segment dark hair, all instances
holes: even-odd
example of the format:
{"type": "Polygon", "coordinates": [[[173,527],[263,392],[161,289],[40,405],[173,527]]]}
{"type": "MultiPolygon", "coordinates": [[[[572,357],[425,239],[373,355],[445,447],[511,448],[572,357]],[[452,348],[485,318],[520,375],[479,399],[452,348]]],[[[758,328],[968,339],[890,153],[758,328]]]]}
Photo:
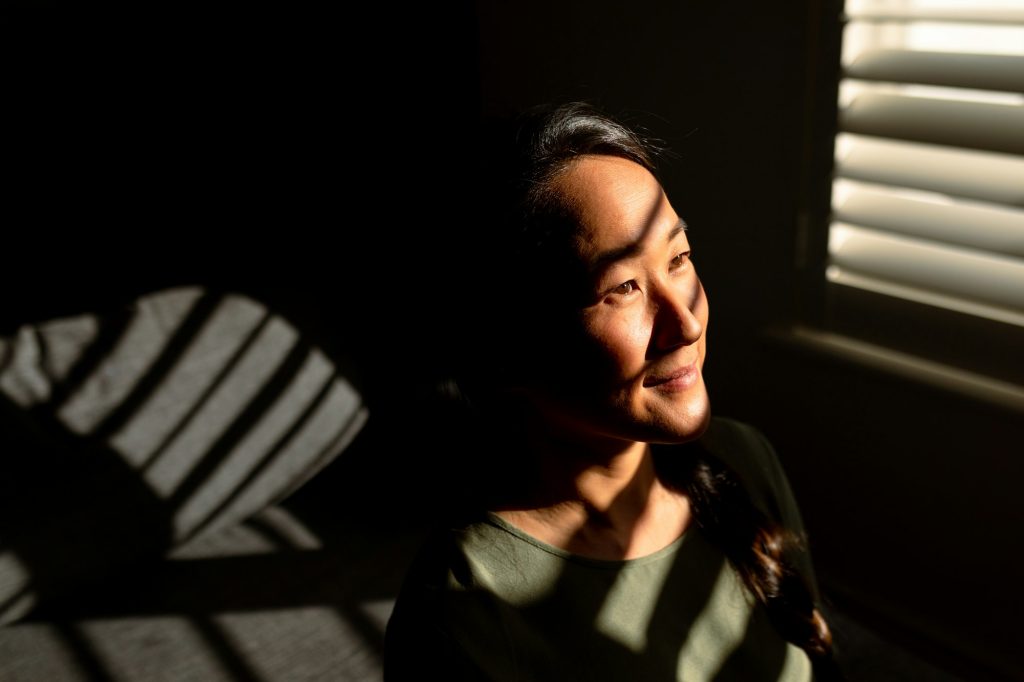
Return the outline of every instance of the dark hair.
{"type": "Polygon", "coordinates": [[[557,105],[541,105],[528,109],[510,120],[498,118],[485,128],[478,179],[480,195],[485,199],[488,218],[500,221],[502,230],[487,230],[482,237],[498,235],[505,241],[510,236],[515,238],[510,255],[518,260],[527,259],[534,262],[551,250],[573,225],[571,216],[566,215],[560,196],[554,189],[554,181],[582,156],[599,154],[627,158],[656,174],[655,159],[661,150],[660,142],[644,136],[602,113],[591,105],[580,101],[557,105]]]}
{"type": "Polygon", "coordinates": [[[460,276],[468,285],[451,325],[458,338],[469,342],[452,346],[452,358],[462,394],[480,404],[494,399],[511,376],[519,380],[535,372],[545,376],[551,368],[545,362],[554,356],[547,344],[559,334],[546,334],[544,352],[535,351],[534,333],[539,330],[550,332],[565,324],[578,273],[568,268],[573,261],[566,255],[577,224],[570,208],[555,187],[557,179],[582,156],[600,154],[630,159],[656,174],[654,161],[661,148],[660,141],[644,136],[582,101],[537,106],[510,117],[496,117],[483,122],[476,162],[465,185],[470,188],[469,217],[464,220],[457,244],[450,248],[470,255],[460,276]],[[545,294],[544,300],[529,299],[530,281],[543,283],[545,294]],[[518,324],[523,319],[531,319],[530,325],[518,324]],[[475,342],[486,338],[486,347],[475,342]],[[528,317],[522,307],[529,305],[528,317]]]}
{"type": "Polygon", "coordinates": [[[682,478],[681,484],[689,497],[696,525],[722,550],[747,587],[765,608],[772,622],[785,639],[804,649],[816,664],[819,677],[829,680],[838,677],[832,658],[832,638],[831,631],[821,611],[816,606],[813,592],[806,578],[797,571],[790,557],[792,553],[806,550],[805,538],[771,520],[753,504],[734,472],[718,458],[708,455],[698,455],[688,459],[689,470],[682,478]]]}
{"type": "MultiPolygon", "coordinates": [[[[453,367],[458,393],[476,407],[487,407],[503,374],[494,370],[495,357],[514,358],[504,372],[518,374],[536,365],[537,355],[529,352],[529,329],[519,323],[530,318],[530,327],[557,325],[565,310],[556,303],[540,314],[533,304],[527,319],[516,309],[516,273],[527,272],[548,282],[569,282],[561,273],[568,262],[563,251],[575,225],[554,187],[555,180],[582,155],[602,154],[630,159],[655,174],[655,160],[665,151],[658,140],[642,135],[584,102],[540,106],[483,131],[483,163],[474,169],[475,218],[465,239],[487,272],[470,269],[468,289],[482,297],[460,315],[473,326],[470,345],[459,346],[453,367]],[[487,345],[484,356],[478,354],[480,334],[487,345]]],[[[730,468],[711,454],[695,448],[685,467],[673,467],[677,484],[689,496],[697,525],[721,548],[750,591],[763,604],[781,636],[804,649],[817,664],[831,658],[831,634],[808,585],[787,558],[802,540],[766,517],[753,504],[730,468]]],[[[506,475],[506,485],[515,480],[506,475]]]]}

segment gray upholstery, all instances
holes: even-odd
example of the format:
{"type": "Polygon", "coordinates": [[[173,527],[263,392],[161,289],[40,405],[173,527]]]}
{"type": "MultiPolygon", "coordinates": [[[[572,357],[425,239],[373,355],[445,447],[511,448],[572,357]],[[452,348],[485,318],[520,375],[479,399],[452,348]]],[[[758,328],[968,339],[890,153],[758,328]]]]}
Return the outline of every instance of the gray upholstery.
{"type": "MultiPolygon", "coordinates": [[[[0,625],[0,679],[79,679],[83,641],[98,659],[90,665],[117,679],[213,679],[233,666],[187,652],[211,648],[207,630],[238,645],[254,667],[296,666],[301,647],[289,646],[283,659],[261,641],[294,639],[342,655],[327,633],[347,626],[312,604],[271,613],[222,613],[197,622],[174,612],[121,619],[47,622],[46,610],[115,579],[124,583],[166,570],[171,577],[198,560],[292,554],[322,553],[316,537],[291,524],[291,541],[281,547],[283,509],[275,506],[338,456],[361,430],[369,413],[360,394],[339,370],[333,358],[310,342],[287,318],[247,295],[185,286],[153,291],[124,305],[53,319],[27,322],[0,340],[0,625]],[[273,543],[252,528],[275,528],[273,543]]],[[[333,657],[316,664],[334,667],[333,657]]]]}

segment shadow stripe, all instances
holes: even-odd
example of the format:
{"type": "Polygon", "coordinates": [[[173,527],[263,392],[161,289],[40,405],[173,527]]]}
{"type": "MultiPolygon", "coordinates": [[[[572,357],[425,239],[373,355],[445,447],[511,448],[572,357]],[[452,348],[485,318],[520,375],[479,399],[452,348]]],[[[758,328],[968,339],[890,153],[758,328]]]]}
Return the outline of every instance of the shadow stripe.
{"type": "Polygon", "coordinates": [[[260,675],[250,666],[217,625],[206,616],[194,616],[189,620],[210,647],[210,649],[237,682],[264,682],[264,677],[260,675]]]}
{"type": "Polygon", "coordinates": [[[284,534],[260,517],[256,516],[245,520],[245,525],[254,531],[269,543],[278,549],[295,550],[302,551],[302,547],[297,547],[295,543],[284,534]]]}
{"type": "MultiPolygon", "coordinates": [[[[215,521],[220,514],[242,495],[250,484],[273,463],[277,455],[301,430],[320,406],[324,403],[334,383],[335,374],[332,372],[314,397],[307,406],[286,430],[279,436],[274,444],[260,460],[236,486],[231,492],[223,496],[222,500],[198,523],[192,529],[186,537],[187,539],[195,536],[215,521]]],[[[288,547],[290,543],[284,542],[280,547],[288,547]]]]}
{"type": "MultiPolygon", "coordinates": [[[[650,647],[642,654],[651,669],[656,663],[666,667],[658,671],[654,675],[675,680],[679,658],[689,638],[694,625],[701,617],[711,600],[716,585],[723,570],[732,570],[723,554],[717,551],[714,565],[695,562],[694,550],[683,547],[674,557],[673,564],[662,586],[687,585],[685,596],[691,603],[684,606],[688,612],[694,614],[694,619],[673,633],[677,640],[671,643],[675,656],[666,655],[665,650],[653,651],[650,647]]],[[[668,631],[668,625],[674,621],[672,613],[685,605],[672,602],[659,595],[655,608],[648,622],[647,631],[647,642],[658,641],[658,634],[668,631]]],[[[707,542],[705,538],[691,537],[700,532],[694,521],[685,533],[692,535],[684,539],[684,543],[707,542]]]]}
{"type": "Polygon", "coordinates": [[[289,487],[281,491],[269,504],[279,504],[312,478],[338,454],[339,448],[343,449],[358,435],[366,421],[368,412],[365,406],[360,405],[350,416],[337,435],[328,442],[319,455],[315,457],[307,468],[304,474],[296,478],[289,487]]]}
{"type": "Polygon", "coordinates": [[[139,466],[144,473],[176,439],[208,402],[210,398],[236,367],[251,348],[270,322],[272,316],[269,311],[265,311],[263,318],[259,321],[224,365],[216,374],[212,382],[197,398],[193,405],[188,409],[179,422],[163,439],[156,449],[139,466]]]}
{"type": "Polygon", "coordinates": [[[30,576],[29,581],[12,595],[0,603],[0,616],[3,616],[5,612],[9,609],[20,599],[30,594],[33,588],[33,584],[30,576]]]}
{"type": "Polygon", "coordinates": [[[136,314],[130,306],[122,306],[100,318],[99,328],[96,336],[71,367],[64,379],[53,384],[49,401],[45,404],[32,409],[38,416],[46,418],[53,423],[60,424],[62,429],[66,427],[55,417],[54,410],[64,404],[98,368],[124,336],[136,314]]]}
{"type": "Polygon", "coordinates": [[[106,669],[101,660],[96,654],[93,647],[74,625],[66,622],[57,622],[55,626],[62,641],[74,658],[78,668],[76,672],[84,672],[93,682],[114,682],[115,678],[106,669]]]}
{"type": "Polygon", "coordinates": [[[766,680],[777,680],[784,667],[787,654],[787,643],[778,635],[774,641],[764,637],[764,630],[776,633],[767,614],[758,602],[747,625],[744,637],[735,649],[728,656],[712,679],[716,682],[730,682],[736,680],[747,679],[752,672],[750,668],[751,654],[756,655],[757,671],[766,680]],[[771,645],[769,647],[757,646],[758,643],[771,645]],[[762,631],[761,636],[757,636],[760,629],[762,631]]]}
{"type": "Polygon", "coordinates": [[[339,617],[347,623],[373,651],[378,660],[382,660],[384,651],[384,634],[378,630],[376,625],[358,605],[344,604],[335,607],[339,617]]]}
{"type": "Polygon", "coordinates": [[[176,509],[193,495],[230,453],[239,442],[261,418],[290,383],[303,364],[310,355],[312,350],[308,342],[300,338],[268,379],[222,434],[217,439],[197,464],[188,474],[167,500],[169,507],[176,509]]]}
{"type": "Polygon", "coordinates": [[[205,325],[222,299],[224,295],[204,290],[198,299],[172,334],[155,360],[121,403],[103,418],[90,433],[90,437],[105,440],[124,425],[136,411],[154,392],[185,352],[189,346],[205,325]]]}

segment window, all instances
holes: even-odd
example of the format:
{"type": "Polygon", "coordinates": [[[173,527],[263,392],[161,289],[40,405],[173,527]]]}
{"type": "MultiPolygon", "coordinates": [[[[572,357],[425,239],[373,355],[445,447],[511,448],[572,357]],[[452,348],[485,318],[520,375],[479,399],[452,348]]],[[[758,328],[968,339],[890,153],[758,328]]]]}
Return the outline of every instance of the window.
{"type": "Polygon", "coordinates": [[[828,240],[824,329],[851,339],[952,370],[1001,388],[1021,388],[1015,399],[1024,399],[1024,0],[846,0],[842,38],[838,110],[828,240]]]}

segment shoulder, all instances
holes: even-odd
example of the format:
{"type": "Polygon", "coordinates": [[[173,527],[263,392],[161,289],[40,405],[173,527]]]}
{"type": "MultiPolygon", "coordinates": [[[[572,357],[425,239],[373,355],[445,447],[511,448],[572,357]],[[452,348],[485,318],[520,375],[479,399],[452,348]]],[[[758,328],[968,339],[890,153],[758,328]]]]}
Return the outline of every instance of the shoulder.
{"type": "MultiPolygon", "coordinates": [[[[488,532],[486,524],[474,523],[438,528],[425,539],[407,571],[385,630],[384,666],[386,682],[419,678],[425,672],[441,673],[449,679],[468,680],[483,679],[480,651],[466,647],[467,632],[501,621],[497,603],[480,584],[481,571],[474,548],[484,543],[482,535],[488,532]]],[[[488,644],[488,655],[496,659],[506,655],[506,643],[499,637],[488,644]]],[[[484,627],[484,631],[496,632],[494,628],[484,627]]]]}
{"type": "MultiPolygon", "coordinates": [[[[383,664],[384,681],[399,682],[415,679],[425,671],[444,672],[451,675],[460,666],[469,666],[468,662],[461,658],[452,634],[446,626],[443,614],[452,549],[447,533],[435,529],[422,543],[406,572],[385,629],[383,664]]],[[[471,675],[465,675],[465,679],[472,679],[471,675]]]]}
{"type": "Polygon", "coordinates": [[[559,569],[563,559],[494,514],[481,513],[437,529],[422,544],[404,579],[399,600],[411,601],[414,597],[422,603],[427,598],[433,606],[450,616],[452,610],[492,597],[511,603],[530,598],[529,591],[537,577],[559,569]]]}
{"type": "Polygon", "coordinates": [[[446,594],[455,590],[472,588],[473,580],[470,557],[466,550],[464,538],[475,529],[476,523],[439,526],[435,528],[423,539],[404,576],[392,620],[414,608],[418,610],[430,609],[437,617],[445,602],[446,594]]]}
{"type": "Polygon", "coordinates": [[[481,515],[436,527],[424,540],[406,572],[391,611],[384,636],[384,668],[386,681],[421,679],[423,672],[433,672],[447,679],[468,680],[487,679],[482,671],[510,665],[511,649],[502,629],[494,626],[503,622],[503,602],[488,583],[507,575],[502,562],[502,532],[481,515]]]}

